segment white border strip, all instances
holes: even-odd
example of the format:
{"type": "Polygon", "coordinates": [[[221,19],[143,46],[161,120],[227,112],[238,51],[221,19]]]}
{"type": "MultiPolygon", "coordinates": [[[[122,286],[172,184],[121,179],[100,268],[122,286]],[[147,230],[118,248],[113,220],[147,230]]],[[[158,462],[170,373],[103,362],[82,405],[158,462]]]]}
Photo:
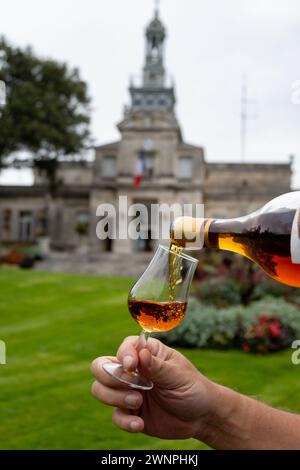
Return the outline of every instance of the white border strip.
{"type": "Polygon", "coordinates": [[[292,263],[296,264],[300,264],[300,210],[299,208],[296,212],[293,223],[292,227],[291,236],[291,257],[292,263]]]}

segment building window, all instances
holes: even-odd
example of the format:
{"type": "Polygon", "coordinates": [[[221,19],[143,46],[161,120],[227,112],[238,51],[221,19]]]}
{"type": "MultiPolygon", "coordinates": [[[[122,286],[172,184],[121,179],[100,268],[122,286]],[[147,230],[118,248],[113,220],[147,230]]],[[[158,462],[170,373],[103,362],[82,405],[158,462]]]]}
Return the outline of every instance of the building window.
{"type": "Polygon", "coordinates": [[[12,213],[10,209],[5,209],[3,215],[3,233],[2,235],[4,240],[9,239],[10,239],[11,235],[11,221],[12,213]]]}
{"type": "Polygon", "coordinates": [[[192,157],[180,157],[178,163],[178,178],[187,179],[191,179],[193,174],[193,161],[192,157]]]}
{"type": "Polygon", "coordinates": [[[146,178],[150,178],[153,177],[154,173],[154,156],[152,155],[147,154],[145,155],[144,166],[144,175],[146,178]]]}
{"type": "Polygon", "coordinates": [[[19,214],[18,233],[18,237],[20,241],[32,241],[34,238],[34,222],[33,215],[31,211],[20,211],[19,214]]]}
{"type": "Polygon", "coordinates": [[[37,217],[35,231],[37,237],[44,237],[48,236],[48,214],[47,209],[43,209],[38,212],[37,217]]]}
{"type": "Polygon", "coordinates": [[[108,156],[103,156],[102,175],[105,178],[115,178],[116,176],[116,157],[114,156],[108,156]]]}
{"type": "Polygon", "coordinates": [[[89,228],[89,224],[90,218],[89,212],[78,212],[76,215],[76,223],[75,230],[79,236],[84,236],[88,235],[89,228]]]}
{"type": "Polygon", "coordinates": [[[154,95],[150,95],[148,96],[147,96],[146,100],[146,104],[149,106],[153,106],[155,102],[155,97],[154,95]]]}
{"type": "Polygon", "coordinates": [[[53,240],[56,240],[54,241],[60,243],[63,235],[63,213],[61,208],[57,208],[55,214],[53,228],[53,240]]]}

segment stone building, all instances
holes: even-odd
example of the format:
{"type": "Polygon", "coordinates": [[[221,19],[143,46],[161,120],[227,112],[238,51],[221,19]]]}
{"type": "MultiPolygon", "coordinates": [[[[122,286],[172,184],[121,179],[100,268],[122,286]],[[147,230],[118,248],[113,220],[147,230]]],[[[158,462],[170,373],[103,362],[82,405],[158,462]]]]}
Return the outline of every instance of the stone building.
{"type": "Polygon", "coordinates": [[[204,192],[203,196],[205,204],[205,213],[207,216],[223,218],[234,217],[245,215],[259,208],[269,201],[277,196],[285,193],[291,191],[292,160],[288,163],[205,163],[205,177],[204,192]]]}
{"type": "Polygon", "coordinates": [[[175,112],[175,93],[174,86],[167,77],[164,65],[164,51],[166,32],[157,11],[146,30],[146,52],[141,84],[129,83],[130,102],[118,127],[121,136],[118,141],[96,147],[94,162],[62,162],[57,176],[61,183],[55,194],[50,196],[46,180],[36,173],[33,185],[29,187],[7,186],[0,187],[0,241],[5,242],[34,241],[42,235],[49,236],[53,250],[77,250],[83,239],[88,240],[88,245],[92,253],[102,252],[129,253],[137,251],[150,251],[153,247],[151,241],[143,240],[134,241],[126,240],[99,241],[96,236],[96,207],[102,203],[116,203],[120,195],[126,195],[129,203],[142,203],[148,206],[152,203],[205,203],[205,216],[231,217],[245,214],[259,207],[272,198],[291,189],[291,164],[209,163],[205,161],[203,147],[191,145],[185,142],[175,112]],[[144,156],[144,172],[141,186],[137,188],[133,185],[134,172],[141,150],[144,156]]]}

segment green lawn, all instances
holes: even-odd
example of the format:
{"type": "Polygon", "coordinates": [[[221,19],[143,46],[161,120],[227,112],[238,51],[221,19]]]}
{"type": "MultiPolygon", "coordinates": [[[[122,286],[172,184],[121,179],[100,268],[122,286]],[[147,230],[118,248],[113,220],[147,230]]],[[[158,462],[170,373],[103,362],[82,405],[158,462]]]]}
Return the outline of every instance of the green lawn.
{"type": "MultiPolygon", "coordinates": [[[[126,296],[132,280],[79,275],[28,272],[11,269],[0,269],[0,338],[7,343],[7,365],[0,366],[0,449],[193,449],[206,447],[196,441],[165,441],[140,435],[127,434],[117,429],[111,422],[111,408],[101,405],[91,397],[90,390],[92,379],[89,369],[90,362],[98,355],[113,354],[124,336],[138,332],[138,327],[131,318],[126,307],[126,296]]],[[[194,364],[212,379],[277,406],[300,411],[300,368],[291,364],[290,351],[265,357],[257,357],[234,351],[225,352],[193,350],[183,351],[194,364]]]]}

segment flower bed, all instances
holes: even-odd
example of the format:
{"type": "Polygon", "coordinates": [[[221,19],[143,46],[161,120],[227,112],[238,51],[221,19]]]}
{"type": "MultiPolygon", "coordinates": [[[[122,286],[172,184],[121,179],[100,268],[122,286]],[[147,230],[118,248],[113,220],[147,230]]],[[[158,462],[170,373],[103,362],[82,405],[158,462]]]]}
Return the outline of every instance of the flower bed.
{"type": "Polygon", "coordinates": [[[262,316],[256,317],[255,321],[240,333],[240,340],[243,351],[248,352],[266,353],[280,350],[290,346],[295,337],[296,333],[292,327],[284,324],[278,316],[272,315],[266,312],[262,316]]]}
{"type": "Polygon", "coordinates": [[[37,245],[27,244],[23,244],[16,244],[4,245],[0,246],[0,265],[3,264],[16,265],[22,268],[29,268],[33,267],[34,263],[39,260],[44,259],[40,249],[37,245]]]}

